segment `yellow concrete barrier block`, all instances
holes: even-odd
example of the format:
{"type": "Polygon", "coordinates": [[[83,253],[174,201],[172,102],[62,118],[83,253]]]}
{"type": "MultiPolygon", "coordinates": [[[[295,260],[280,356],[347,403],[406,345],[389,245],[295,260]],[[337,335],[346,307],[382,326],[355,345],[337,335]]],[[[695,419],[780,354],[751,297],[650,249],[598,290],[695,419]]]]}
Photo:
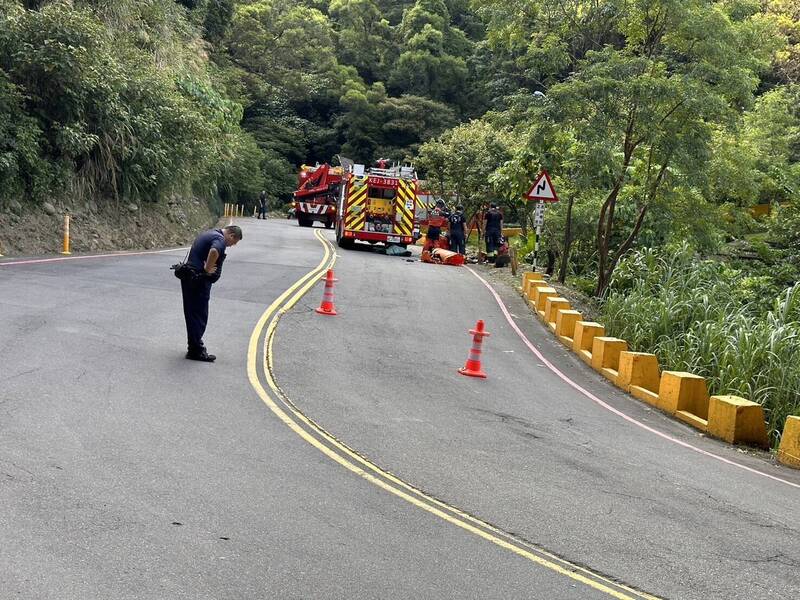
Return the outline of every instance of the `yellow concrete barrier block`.
{"type": "Polygon", "coordinates": [[[585,362],[591,366],[593,341],[594,337],[601,336],[605,334],[604,326],[595,322],[577,321],[575,327],[573,345],[574,352],[585,362]]]}
{"type": "Polygon", "coordinates": [[[699,429],[706,431],[707,427],[709,399],[706,383],[704,378],[687,372],[663,371],[660,382],[658,407],[679,419],[699,429]]]}
{"type": "Polygon", "coordinates": [[[532,280],[528,282],[528,290],[526,295],[528,299],[532,299],[535,300],[538,289],[545,287],[549,287],[549,285],[546,281],[542,280],[532,280]]]}
{"type": "Polygon", "coordinates": [[[777,455],[779,461],[784,464],[796,468],[800,468],[800,416],[789,416],[786,421],[777,455]]]}
{"type": "Polygon", "coordinates": [[[560,309],[570,309],[571,307],[569,302],[566,298],[560,297],[550,297],[546,299],[544,312],[543,313],[543,319],[546,324],[550,325],[552,330],[555,330],[555,323],[557,315],[557,311],[560,309]]]}
{"type": "Polygon", "coordinates": [[[549,283],[542,281],[534,280],[529,283],[529,298],[533,300],[534,302],[538,301],[538,295],[541,289],[550,288],[549,283]]]}
{"type": "Polygon", "coordinates": [[[558,297],[558,292],[554,288],[548,287],[544,287],[542,288],[538,288],[535,298],[536,298],[536,313],[543,313],[544,311],[547,298],[554,297],[558,297]]]}
{"type": "Polygon", "coordinates": [[[543,274],[536,272],[527,272],[523,274],[522,283],[522,287],[523,291],[526,296],[528,295],[528,286],[531,281],[543,281],[543,274]]]}
{"type": "Polygon", "coordinates": [[[582,315],[579,311],[560,309],[557,313],[555,331],[556,335],[560,341],[570,348],[572,348],[573,344],[575,328],[577,322],[582,320],[582,315]]]}
{"type": "Polygon", "coordinates": [[[591,366],[613,382],[615,382],[617,377],[619,366],[620,353],[627,350],[627,342],[618,338],[601,336],[597,336],[593,338],[592,349],[591,366]]]}
{"type": "Polygon", "coordinates": [[[628,392],[635,397],[653,406],[659,407],[659,396],[658,391],[654,391],[641,386],[637,386],[631,385],[628,392]]]}
{"type": "Polygon", "coordinates": [[[620,353],[618,375],[616,385],[626,391],[632,393],[632,387],[642,388],[650,394],[643,399],[653,404],[657,403],[660,374],[657,358],[654,354],[625,351],[620,353]]]}
{"type": "Polygon", "coordinates": [[[711,396],[709,404],[707,432],[711,435],[733,444],[743,443],[768,448],[768,439],[763,408],[760,404],[733,395],[723,395],[721,396],[711,396]]]}

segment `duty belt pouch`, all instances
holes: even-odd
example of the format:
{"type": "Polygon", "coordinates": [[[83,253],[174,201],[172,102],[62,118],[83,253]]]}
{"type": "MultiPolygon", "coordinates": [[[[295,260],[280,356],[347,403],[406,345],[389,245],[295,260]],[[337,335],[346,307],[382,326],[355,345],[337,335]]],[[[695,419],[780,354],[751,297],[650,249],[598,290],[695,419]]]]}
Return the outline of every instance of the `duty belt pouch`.
{"type": "Polygon", "coordinates": [[[188,260],[189,253],[188,251],[184,261],[173,264],[170,268],[174,273],[175,277],[181,280],[186,280],[193,281],[198,279],[202,276],[201,272],[187,262],[188,260]]]}

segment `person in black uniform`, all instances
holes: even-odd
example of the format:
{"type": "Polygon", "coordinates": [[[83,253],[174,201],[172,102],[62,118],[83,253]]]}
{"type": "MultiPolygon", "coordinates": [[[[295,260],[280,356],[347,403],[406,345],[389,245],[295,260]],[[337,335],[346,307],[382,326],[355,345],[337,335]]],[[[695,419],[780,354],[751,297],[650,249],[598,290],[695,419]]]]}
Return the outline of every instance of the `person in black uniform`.
{"type": "Polygon", "coordinates": [[[266,219],[267,198],[265,190],[262,190],[259,197],[258,212],[258,219],[266,219]]]}
{"type": "Polygon", "coordinates": [[[202,339],[207,325],[211,285],[219,280],[226,255],[226,248],[237,244],[243,238],[240,226],[230,225],[221,229],[213,229],[200,234],[194,241],[188,255],[187,262],[197,275],[181,280],[183,306],[188,342],[187,359],[213,363],[217,356],[208,353],[202,339]]]}
{"type": "Polygon", "coordinates": [[[455,211],[451,213],[448,218],[449,224],[449,228],[450,250],[457,252],[463,255],[465,254],[466,226],[462,205],[458,205],[455,211]]]}
{"type": "Polygon", "coordinates": [[[485,237],[487,256],[494,257],[501,244],[502,226],[502,214],[498,209],[496,203],[491,203],[490,208],[485,215],[485,237]]]}

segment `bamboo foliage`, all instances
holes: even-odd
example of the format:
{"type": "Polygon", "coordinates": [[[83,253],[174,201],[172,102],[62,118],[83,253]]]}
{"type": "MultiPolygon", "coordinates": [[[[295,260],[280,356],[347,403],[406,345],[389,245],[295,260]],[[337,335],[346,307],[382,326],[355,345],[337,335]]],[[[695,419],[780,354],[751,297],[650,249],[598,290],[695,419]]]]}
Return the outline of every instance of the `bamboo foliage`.
{"type": "Polygon", "coordinates": [[[712,394],[736,394],[764,405],[771,438],[777,444],[787,415],[800,413],[800,284],[796,284],[777,299],[744,297],[741,291],[745,277],[739,272],[716,262],[699,260],[686,245],[664,251],[642,250],[624,259],[618,269],[603,307],[606,327],[611,334],[626,339],[633,350],[656,353],[663,369],[684,370],[706,377],[712,394]]]}

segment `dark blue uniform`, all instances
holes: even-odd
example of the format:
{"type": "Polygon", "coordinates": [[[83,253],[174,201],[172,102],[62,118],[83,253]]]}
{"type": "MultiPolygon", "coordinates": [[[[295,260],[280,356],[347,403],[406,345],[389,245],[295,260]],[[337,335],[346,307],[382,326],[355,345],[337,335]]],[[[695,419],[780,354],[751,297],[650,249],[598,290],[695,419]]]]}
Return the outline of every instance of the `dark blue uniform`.
{"type": "Polygon", "coordinates": [[[502,229],[502,215],[499,210],[495,208],[491,208],[485,215],[485,237],[487,254],[493,254],[499,249],[501,241],[502,229]]]}
{"type": "Polygon", "coordinates": [[[196,355],[205,353],[205,347],[202,339],[208,322],[208,311],[211,287],[220,277],[226,249],[224,235],[221,229],[214,229],[202,233],[195,239],[188,256],[187,262],[198,271],[203,271],[206,259],[210,250],[215,247],[220,255],[216,263],[217,271],[212,275],[205,275],[192,279],[181,279],[184,315],[186,324],[188,344],[188,353],[196,355]]]}
{"type": "Polygon", "coordinates": [[[465,222],[463,214],[459,211],[457,211],[450,214],[448,218],[450,235],[450,249],[461,254],[465,254],[465,243],[464,228],[465,222]]]}

